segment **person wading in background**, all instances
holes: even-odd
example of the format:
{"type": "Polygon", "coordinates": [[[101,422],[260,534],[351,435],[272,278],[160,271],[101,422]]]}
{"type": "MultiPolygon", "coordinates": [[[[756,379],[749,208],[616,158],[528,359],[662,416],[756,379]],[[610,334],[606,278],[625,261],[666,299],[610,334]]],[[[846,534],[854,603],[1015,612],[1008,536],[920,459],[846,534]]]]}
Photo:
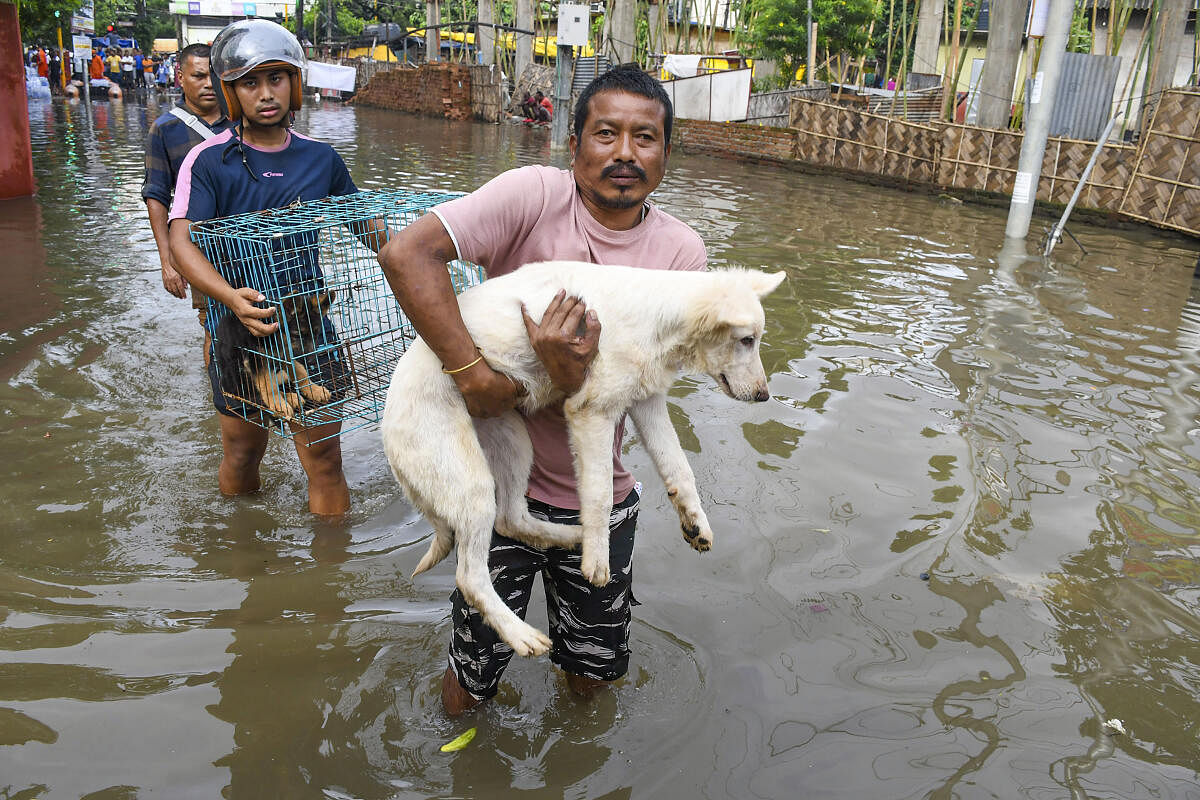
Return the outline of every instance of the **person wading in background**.
{"type": "MultiPolygon", "coordinates": [[[[211,78],[210,65],[210,46],[203,44],[193,44],[182,50],[182,99],[168,112],[159,117],[151,126],[145,145],[145,175],[141,194],[145,203],[159,258],[163,285],[167,292],[179,298],[186,298],[188,284],[172,264],[168,235],[168,214],[183,161],[194,146],[215,136],[234,125],[221,112],[211,78]]],[[[210,346],[208,330],[205,326],[207,297],[193,288],[192,305],[198,311],[200,323],[205,332],[204,358],[207,365],[210,346]]]]}

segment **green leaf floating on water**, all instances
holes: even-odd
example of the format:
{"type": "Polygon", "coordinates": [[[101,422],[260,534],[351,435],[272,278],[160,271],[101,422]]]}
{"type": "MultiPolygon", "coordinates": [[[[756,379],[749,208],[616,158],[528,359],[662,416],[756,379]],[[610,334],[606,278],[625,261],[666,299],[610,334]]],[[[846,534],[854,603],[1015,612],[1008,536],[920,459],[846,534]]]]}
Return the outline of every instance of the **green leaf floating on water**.
{"type": "Polygon", "coordinates": [[[472,727],[456,738],[441,746],[440,752],[455,752],[463,749],[472,741],[476,734],[477,729],[472,727]]]}

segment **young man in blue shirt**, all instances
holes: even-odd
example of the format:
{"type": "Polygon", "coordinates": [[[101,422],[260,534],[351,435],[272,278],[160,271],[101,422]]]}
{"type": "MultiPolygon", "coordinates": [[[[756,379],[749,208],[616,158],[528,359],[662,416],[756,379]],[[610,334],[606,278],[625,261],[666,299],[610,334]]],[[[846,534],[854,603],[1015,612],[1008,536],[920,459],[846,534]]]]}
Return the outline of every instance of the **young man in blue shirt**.
{"type": "MultiPolygon", "coordinates": [[[[265,299],[257,287],[231,287],[190,239],[190,223],[358,191],[339,155],[328,145],[300,135],[290,129],[291,116],[301,103],[303,52],[294,36],[277,24],[260,18],[234,22],[220,32],[212,44],[212,69],[230,118],[236,126],[194,148],[183,162],[170,215],[169,240],[176,268],[194,287],[225,305],[252,334],[261,338],[278,330],[277,308],[260,308],[255,304],[265,299]]],[[[309,507],[313,513],[328,516],[347,512],[351,500],[342,467],[338,422],[295,431],[295,448],[308,478],[309,507]]],[[[214,403],[219,413],[223,453],[217,481],[222,494],[235,495],[256,491],[260,485],[259,467],[267,445],[268,430],[233,414],[225,404],[213,366],[209,367],[214,403]]]]}

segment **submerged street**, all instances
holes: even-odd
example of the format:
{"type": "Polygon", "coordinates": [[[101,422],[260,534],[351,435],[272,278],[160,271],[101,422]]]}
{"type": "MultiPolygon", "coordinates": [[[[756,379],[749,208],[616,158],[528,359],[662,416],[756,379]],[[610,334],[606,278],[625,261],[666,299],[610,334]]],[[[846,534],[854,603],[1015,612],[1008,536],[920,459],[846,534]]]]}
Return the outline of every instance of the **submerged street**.
{"type": "MultiPolygon", "coordinates": [[[[291,443],[271,441],[260,494],[230,501],[215,490],[220,446],[201,361],[202,334],[189,303],[166,294],[140,194],[144,134],[164,103],[30,101],[37,197],[0,203],[4,290],[0,295],[0,459],[8,519],[0,555],[0,798],[665,798],[1200,798],[1200,284],[1192,279],[1196,244],[1143,229],[1069,225],[1087,253],[1065,239],[1049,261],[1000,258],[1006,210],[675,151],[654,201],[703,235],[712,265],[786,270],[789,280],[767,299],[763,355],[773,399],[756,405],[734,403],[697,375],[675,385],[670,408],[716,534],[715,550],[700,557],[688,547],[647,455],[633,439],[624,462],[647,485],[637,534],[630,676],[591,704],[576,701],[546,661],[514,661],[494,701],[456,721],[444,716],[437,696],[449,637],[453,558],[414,580],[407,578],[427,547],[430,526],[400,498],[373,426],[347,433],[342,442],[353,507],[344,525],[315,523],[291,443]],[[476,739],[456,754],[438,748],[475,725],[476,739]]],[[[296,127],[339,150],[359,187],[468,191],[514,165],[568,162],[539,128],[437,120],[307,100],[296,127]]],[[[1031,251],[1052,220],[1034,218],[1031,251]]],[[[544,604],[536,593],[531,623],[544,627],[544,604]]]]}

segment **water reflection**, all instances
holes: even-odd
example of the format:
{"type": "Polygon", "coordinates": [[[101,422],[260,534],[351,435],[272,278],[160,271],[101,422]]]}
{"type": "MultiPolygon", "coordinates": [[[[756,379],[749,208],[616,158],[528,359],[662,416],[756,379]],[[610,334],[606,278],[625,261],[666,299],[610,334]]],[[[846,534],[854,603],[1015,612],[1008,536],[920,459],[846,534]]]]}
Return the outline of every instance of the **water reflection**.
{"type": "MultiPolygon", "coordinates": [[[[1200,655],[1200,496],[1197,442],[1200,303],[1187,246],[1151,233],[1077,228],[1088,255],[1063,245],[1054,263],[1000,251],[1004,214],[988,208],[675,152],[656,200],[704,234],[713,264],[786,269],[789,281],[769,298],[764,354],[774,401],[752,407],[728,402],[702,377],[682,380],[669,403],[717,534],[717,547],[702,558],[687,549],[643,451],[632,444],[626,460],[645,481],[631,675],[594,705],[578,704],[544,662],[515,662],[495,702],[467,720],[446,720],[435,695],[445,656],[452,563],[409,581],[429,529],[397,496],[372,430],[350,433],[343,444],[356,508],[344,528],[320,528],[305,514],[299,467],[273,454],[262,494],[229,502],[210,485],[219,455],[188,305],[164,295],[139,195],[143,130],[163,104],[53,102],[30,105],[39,197],[0,206],[6,290],[0,298],[0,399],[7,524],[0,564],[0,796],[403,798],[486,796],[656,798],[1195,796],[1200,655]],[[437,749],[470,725],[479,728],[471,747],[453,756],[437,749]],[[1107,718],[1123,719],[1128,736],[1101,731],[1107,718]]],[[[359,185],[469,190],[512,165],[565,162],[540,130],[431,120],[372,109],[323,105],[303,110],[299,127],[339,148],[359,185]]]]}

